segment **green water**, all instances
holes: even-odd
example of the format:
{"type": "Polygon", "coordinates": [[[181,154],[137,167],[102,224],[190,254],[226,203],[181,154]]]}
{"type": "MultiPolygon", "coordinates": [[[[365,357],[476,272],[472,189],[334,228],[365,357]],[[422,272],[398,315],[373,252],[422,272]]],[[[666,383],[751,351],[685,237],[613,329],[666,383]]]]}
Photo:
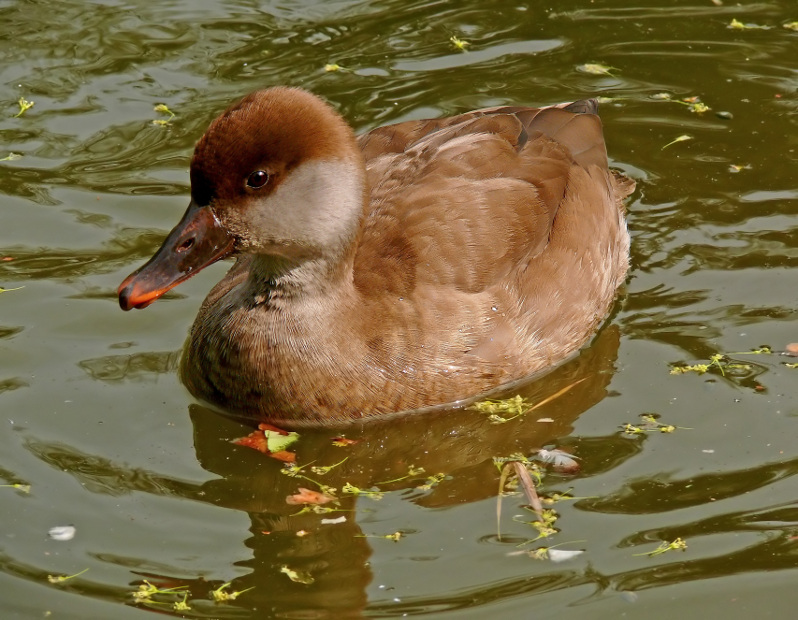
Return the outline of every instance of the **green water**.
{"type": "Polygon", "coordinates": [[[798,478],[796,372],[781,355],[731,355],[741,366],[675,376],[669,365],[707,363],[712,354],[748,351],[767,343],[777,352],[798,339],[795,265],[798,261],[798,33],[782,26],[798,19],[794,2],[716,4],[709,0],[510,2],[94,2],[0,1],[0,157],[23,155],[0,163],[0,287],[17,290],[0,293],[0,483],[30,484],[30,491],[0,487],[0,602],[3,618],[133,618],[149,612],[204,618],[492,617],[551,618],[792,617],[798,598],[798,478]],[[317,481],[386,491],[382,499],[346,495],[340,513],[297,515],[284,497],[312,483],[280,474],[281,464],[228,441],[252,430],[197,406],[175,378],[178,354],[201,300],[227,267],[216,264],[143,312],[121,313],[114,293],[120,281],[153,252],[187,206],[190,150],[212,118],[238,96],[273,83],[304,86],[331,101],[357,129],[499,104],[546,104],[595,95],[611,98],[601,109],[612,164],[639,181],[628,214],[633,241],[631,275],[609,322],[582,356],[521,390],[533,403],[572,388],[519,420],[497,425],[470,411],[352,428],[350,448],[331,445],[336,433],[305,431],[297,449],[300,464],[341,465],[317,481]],[[554,445],[578,455],[582,471],[574,476],[548,475],[542,490],[584,498],[556,504],[558,534],[520,549],[554,545],[586,552],[566,562],[539,561],[514,552],[538,533],[520,495],[502,499],[502,538],[497,537],[496,498],[500,476],[491,459],[554,445]],[[674,433],[621,434],[621,426],[648,412],[677,427],[674,433]],[[173,608],[185,595],[159,595],[137,605],[131,594],[145,579],[163,588],[183,586],[189,611],[173,608]],[[697,97],[712,109],[701,114],[658,95],[697,97]],[[208,593],[228,581],[241,596],[217,605],[208,593]],[[48,528],[70,523],[78,529],[71,541],[49,540],[48,528]],[[680,537],[688,548],[651,557],[641,555],[680,537]],[[166,127],[153,124],[161,102],[177,114],[166,127]],[[589,62],[614,68],[601,76],[578,69],[589,62]],[[429,474],[447,474],[430,489],[420,488],[429,474]],[[464,54],[451,45],[452,35],[471,43],[464,54]],[[769,28],[730,29],[732,19],[769,28]],[[20,96],[36,104],[16,118],[20,96]],[[70,575],[85,574],[52,584],[47,575],[70,575]],[[399,482],[412,466],[426,471],[399,482]],[[328,62],[348,70],[325,73],[328,62]]]}

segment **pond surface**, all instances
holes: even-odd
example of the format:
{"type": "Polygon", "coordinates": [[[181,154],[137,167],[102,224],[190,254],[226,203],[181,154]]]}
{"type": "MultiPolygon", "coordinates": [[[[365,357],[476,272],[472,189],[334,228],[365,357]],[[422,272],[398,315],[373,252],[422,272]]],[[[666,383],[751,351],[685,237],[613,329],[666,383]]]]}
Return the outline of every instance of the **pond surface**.
{"type": "Polygon", "coordinates": [[[150,612],[206,618],[327,618],[428,616],[446,618],[611,618],[792,617],[798,598],[798,370],[779,351],[798,339],[796,296],[798,253],[798,33],[783,26],[798,19],[796,4],[690,0],[514,2],[310,1],[255,2],[0,1],[0,192],[0,286],[8,290],[0,295],[0,482],[0,498],[0,604],[5,618],[133,618],[150,612]],[[212,118],[242,94],[274,83],[304,86],[330,100],[359,131],[396,121],[450,114],[497,104],[547,104],[591,96],[606,97],[601,110],[612,163],[639,182],[629,206],[633,267],[610,320],[580,356],[519,391],[539,408],[502,425],[473,410],[401,419],[346,430],[355,445],[334,447],[332,431],[304,431],[296,449],[300,465],[340,465],[324,475],[305,469],[302,474],[336,488],[380,489],[383,498],[343,493],[339,512],[298,514],[284,499],[311,481],[281,474],[282,463],[229,442],[253,429],[198,406],[179,384],[174,367],[198,306],[227,265],[210,268],[143,312],[122,313],[114,291],[124,276],[150,256],[186,208],[191,148],[212,118]],[[556,534],[540,539],[522,494],[502,498],[501,535],[497,530],[498,471],[492,459],[553,446],[578,455],[582,470],[573,476],[548,471],[539,492],[580,498],[557,503],[556,534]],[[564,562],[534,559],[521,551],[553,546],[585,552],[564,562]],[[622,433],[649,412],[674,432],[622,433]],[[179,588],[136,603],[132,594],[145,580],[161,589],[179,588]],[[48,529],[72,523],[77,531],[70,541],[51,540],[48,529]],[[247,592],[217,604],[208,593],[229,582],[224,592],[247,592]],[[645,555],[680,538],[688,548],[645,555]],[[705,364],[710,368],[671,375],[672,367],[705,364]],[[679,100],[692,97],[710,107],[703,113],[679,100]],[[20,97],[36,104],[18,117],[20,97]],[[469,43],[464,53],[450,42],[452,36],[469,43]],[[153,109],[163,103],[177,115],[170,117],[153,109]],[[732,20],[764,28],[729,28],[732,20]],[[766,344],[774,353],[746,354],[766,344]]]}

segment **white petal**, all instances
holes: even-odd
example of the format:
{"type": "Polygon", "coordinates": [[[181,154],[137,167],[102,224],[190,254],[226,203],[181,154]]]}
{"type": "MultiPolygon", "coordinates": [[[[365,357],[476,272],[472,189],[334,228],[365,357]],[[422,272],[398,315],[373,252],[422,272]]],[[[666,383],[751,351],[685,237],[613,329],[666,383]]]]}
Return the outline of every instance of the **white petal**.
{"type": "Polygon", "coordinates": [[[59,541],[68,541],[74,538],[76,532],[76,528],[70,524],[65,526],[56,526],[49,529],[48,533],[51,539],[59,541]]]}
{"type": "Polygon", "coordinates": [[[585,552],[582,550],[570,550],[548,549],[548,556],[551,561],[556,563],[566,561],[578,556],[585,552]]]}

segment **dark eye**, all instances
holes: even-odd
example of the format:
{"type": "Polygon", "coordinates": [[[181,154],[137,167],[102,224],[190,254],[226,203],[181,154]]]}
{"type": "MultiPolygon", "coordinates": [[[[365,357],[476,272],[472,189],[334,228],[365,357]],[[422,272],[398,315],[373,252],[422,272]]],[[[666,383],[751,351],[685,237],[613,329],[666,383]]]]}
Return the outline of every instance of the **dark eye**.
{"type": "Polygon", "coordinates": [[[269,174],[264,171],[260,170],[254,172],[250,174],[247,180],[247,186],[251,188],[257,189],[263,187],[268,182],[269,178],[269,174]]]}

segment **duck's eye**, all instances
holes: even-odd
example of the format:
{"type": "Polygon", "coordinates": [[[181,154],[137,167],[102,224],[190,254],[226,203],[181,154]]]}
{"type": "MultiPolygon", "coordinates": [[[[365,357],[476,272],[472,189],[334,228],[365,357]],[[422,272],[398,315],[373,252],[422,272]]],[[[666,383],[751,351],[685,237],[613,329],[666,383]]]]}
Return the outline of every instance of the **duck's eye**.
{"type": "Polygon", "coordinates": [[[254,172],[250,174],[247,180],[247,186],[251,188],[257,189],[263,187],[268,182],[269,178],[269,174],[264,171],[260,170],[254,172]]]}

